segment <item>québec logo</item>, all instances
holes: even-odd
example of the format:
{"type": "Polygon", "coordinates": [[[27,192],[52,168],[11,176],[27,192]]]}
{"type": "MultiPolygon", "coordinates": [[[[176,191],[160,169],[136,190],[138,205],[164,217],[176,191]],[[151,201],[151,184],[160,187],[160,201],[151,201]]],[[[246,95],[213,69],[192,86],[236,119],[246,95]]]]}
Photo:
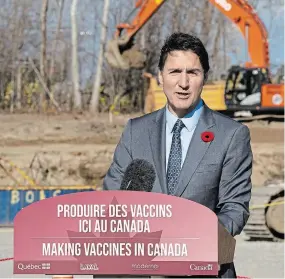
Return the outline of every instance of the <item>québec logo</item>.
{"type": "Polygon", "coordinates": [[[232,6],[231,4],[226,1],[228,0],[215,0],[216,3],[221,6],[224,10],[229,11],[231,10],[232,6]]]}

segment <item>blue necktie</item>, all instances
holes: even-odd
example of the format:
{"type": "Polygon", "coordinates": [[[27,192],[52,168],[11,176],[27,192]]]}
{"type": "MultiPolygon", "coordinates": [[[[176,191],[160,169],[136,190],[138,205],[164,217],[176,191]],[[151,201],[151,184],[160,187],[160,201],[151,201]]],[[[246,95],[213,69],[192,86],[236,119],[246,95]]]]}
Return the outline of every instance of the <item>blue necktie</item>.
{"type": "Polygon", "coordinates": [[[167,180],[168,190],[170,195],[174,195],[176,188],[179,175],[181,170],[182,155],[181,136],[180,138],[181,131],[185,126],[183,122],[179,119],[178,119],[175,124],[173,128],[173,134],[171,148],[169,156],[167,172],[167,180]]]}

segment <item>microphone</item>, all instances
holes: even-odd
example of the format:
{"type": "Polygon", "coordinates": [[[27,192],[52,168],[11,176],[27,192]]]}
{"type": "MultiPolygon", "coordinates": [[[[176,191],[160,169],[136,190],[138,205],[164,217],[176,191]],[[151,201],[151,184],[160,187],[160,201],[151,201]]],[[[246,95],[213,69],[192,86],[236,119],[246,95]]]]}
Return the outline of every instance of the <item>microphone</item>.
{"type": "Polygon", "coordinates": [[[135,159],[130,163],[125,172],[121,185],[120,190],[138,191],[151,192],[155,181],[156,175],[155,170],[152,164],[147,161],[143,159],[135,159]]]}

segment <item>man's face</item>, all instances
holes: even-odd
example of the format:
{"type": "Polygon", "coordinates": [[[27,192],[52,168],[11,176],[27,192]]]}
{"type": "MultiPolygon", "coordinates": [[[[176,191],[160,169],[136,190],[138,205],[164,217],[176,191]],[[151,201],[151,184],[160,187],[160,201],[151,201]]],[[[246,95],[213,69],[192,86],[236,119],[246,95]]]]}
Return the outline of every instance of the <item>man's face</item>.
{"type": "Polygon", "coordinates": [[[204,82],[204,72],[198,56],[191,51],[174,51],[169,53],[166,59],[164,67],[162,71],[163,72],[159,72],[159,81],[162,85],[167,98],[170,111],[179,117],[183,117],[185,114],[193,109],[199,101],[203,86],[204,82]]]}

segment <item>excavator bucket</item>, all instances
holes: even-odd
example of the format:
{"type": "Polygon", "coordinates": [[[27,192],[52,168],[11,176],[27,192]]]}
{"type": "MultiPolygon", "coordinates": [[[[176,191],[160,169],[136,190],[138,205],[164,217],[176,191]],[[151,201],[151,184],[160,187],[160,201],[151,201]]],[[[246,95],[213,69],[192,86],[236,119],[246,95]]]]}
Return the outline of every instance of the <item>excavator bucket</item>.
{"type": "Polygon", "coordinates": [[[127,38],[121,39],[123,38],[117,38],[119,39],[114,39],[108,42],[105,54],[105,59],[106,57],[107,61],[112,67],[120,69],[127,70],[131,68],[141,69],[144,68],[146,59],[145,55],[135,46],[131,46],[129,45],[129,41],[127,38]]]}
{"type": "Polygon", "coordinates": [[[119,39],[115,39],[110,41],[107,43],[106,53],[105,51],[105,57],[110,65],[111,66],[115,68],[124,69],[126,70],[130,68],[128,61],[124,60],[123,56],[121,54],[119,47],[119,39]]]}

